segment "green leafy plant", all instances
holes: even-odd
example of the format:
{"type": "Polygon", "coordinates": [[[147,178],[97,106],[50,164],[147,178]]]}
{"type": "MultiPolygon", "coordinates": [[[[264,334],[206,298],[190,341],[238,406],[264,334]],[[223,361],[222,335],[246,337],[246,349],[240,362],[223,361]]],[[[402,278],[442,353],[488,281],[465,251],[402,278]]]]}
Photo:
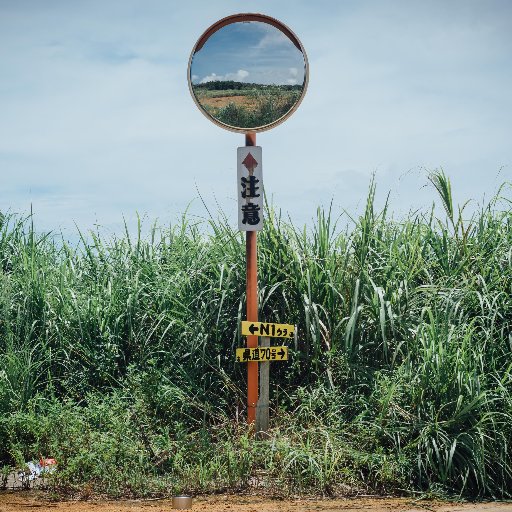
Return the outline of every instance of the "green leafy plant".
{"type": "Polygon", "coordinates": [[[441,170],[430,175],[449,220],[436,218],[435,209],[394,220],[387,202],[381,212],[375,208],[376,186],[372,180],[363,214],[354,218],[319,209],[312,229],[295,227],[267,205],[267,222],[259,235],[260,319],[297,324],[298,337],[289,341],[290,362],[272,364],[272,431],[269,441],[250,441],[245,426],[245,368],[234,362],[234,349],[244,344],[239,329],[245,306],[244,238],[223,216],[200,224],[186,216],[168,228],[152,227],[144,237],[140,219],[135,234],[108,237],[97,231],[83,234],[75,246],[47,233],[38,233],[31,220],[5,214],[0,219],[0,465],[15,467],[44,455],[57,458],[59,468],[49,483],[56,492],[134,496],[241,489],[254,484],[255,479],[277,494],[310,493],[330,495],[360,491],[437,493],[466,497],[510,497],[512,486],[512,340],[512,219],[508,184],[488,204],[464,219],[453,201],[450,180],[441,170]]]}

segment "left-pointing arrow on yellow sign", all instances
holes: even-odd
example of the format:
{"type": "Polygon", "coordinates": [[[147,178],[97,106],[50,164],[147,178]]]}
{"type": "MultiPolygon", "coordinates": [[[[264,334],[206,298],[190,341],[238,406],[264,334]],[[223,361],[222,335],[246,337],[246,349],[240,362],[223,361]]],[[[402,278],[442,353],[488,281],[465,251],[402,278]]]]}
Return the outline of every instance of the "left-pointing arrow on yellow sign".
{"type": "Polygon", "coordinates": [[[279,324],[260,322],[255,322],[241,321],[242,335],[249,336],[254,335],[271,337],[290,338],[294,337],[295,327],[296,326],[288,324],[279,324]]]}

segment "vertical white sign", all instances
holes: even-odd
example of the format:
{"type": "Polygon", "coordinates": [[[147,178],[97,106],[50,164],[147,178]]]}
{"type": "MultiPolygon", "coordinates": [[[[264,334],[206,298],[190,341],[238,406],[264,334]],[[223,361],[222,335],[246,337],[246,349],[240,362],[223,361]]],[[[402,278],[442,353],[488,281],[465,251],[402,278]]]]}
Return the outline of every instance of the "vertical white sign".
{"type": "Polygon", "coordinates": [[[263,191],[262,168],[262,148],[259,146],[246,146],[237,148],[237,176],[238,214],[238,222],[239,230],[244,231],[260,231],[263,227],[263,191]]]}

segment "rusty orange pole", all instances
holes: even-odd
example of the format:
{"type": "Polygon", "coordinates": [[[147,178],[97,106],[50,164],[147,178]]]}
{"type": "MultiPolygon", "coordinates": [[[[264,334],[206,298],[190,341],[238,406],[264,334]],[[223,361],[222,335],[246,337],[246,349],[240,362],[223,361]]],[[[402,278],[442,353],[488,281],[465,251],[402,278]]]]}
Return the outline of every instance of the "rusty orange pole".
{"type": "MultiPolygon", "coordinates": [[[[257,278],[257,231],[246,231],[246,285],[247,321],[253,322],[258,321],[258,301],[257,278]]],[[[249,425],[254,424],[256,417],[256,410],[258,399],[258,362],[247,362],[247,378],[248,386],[247,403],[248,407],[247,414],[247,420],[249,425]]],[[[256,133],[252,132],[245,135],[246,146],[256,146],[256,133]]],[[[258,346],[258,335],[247,336],[247,348],[253,348],[258,346]]]]}

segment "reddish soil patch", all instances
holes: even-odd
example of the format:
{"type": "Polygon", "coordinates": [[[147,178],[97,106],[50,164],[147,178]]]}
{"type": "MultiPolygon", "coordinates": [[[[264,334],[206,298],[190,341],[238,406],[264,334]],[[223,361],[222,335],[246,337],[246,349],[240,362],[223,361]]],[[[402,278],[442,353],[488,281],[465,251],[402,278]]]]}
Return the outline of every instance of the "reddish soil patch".
{"type": "MultiPolygon", "coordinates": [[[[512,503],[493,502],[460,504],[429,501],[416,501],[409,499],[384,499],[367,498],[324,500],[271,500],[255,496],[220,496],[198,497],[194,499],[192,511],[211,512],[324,512],[361,512],[365,511],[382,512],[512,512],[512,503]]],[[[0,512],[15,512],[33,510],[68,512],[166,512],[172,510],[171,500],[137,500],[115,501],[67,501],[55,502],[49,501],[43,492],[0,492],[0,512]]]]}
{"type": "Polygon", "coordinates": [[[241,96],[232,96],[208,97],[204,97],[199,99],[200,104],[205,107],[219,109],[224,107],[230,103],[233,103],[238,106],[242,106],[248,108],[255,108],[257,104],[257,100],[249,96],[239,95],[241,96]]]}

